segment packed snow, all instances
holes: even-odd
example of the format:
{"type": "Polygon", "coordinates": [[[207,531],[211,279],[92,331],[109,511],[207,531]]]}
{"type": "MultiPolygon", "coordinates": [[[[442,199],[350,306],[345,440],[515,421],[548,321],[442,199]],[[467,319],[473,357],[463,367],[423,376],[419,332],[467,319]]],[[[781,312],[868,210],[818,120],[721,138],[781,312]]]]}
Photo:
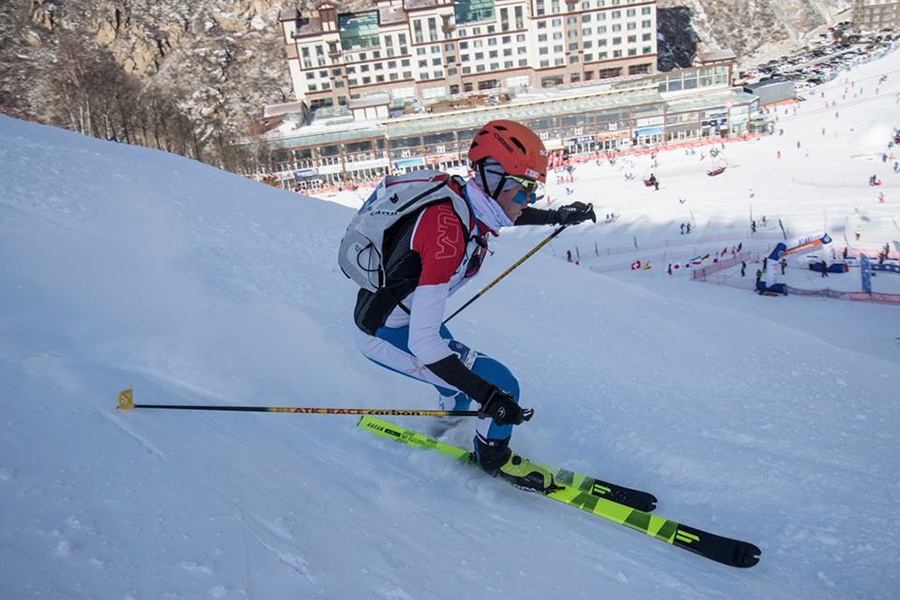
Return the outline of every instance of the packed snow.
{"type": "MultiPolygon", "coordinates": [[[[900,305],[799,296],[761,297],[746,285],[774,244],[826,233],[835,241],[818,253],[852,249],[874,252],[899,239],[900,176],[881,157],[900,118],[900,53],[894,52],[816,89],[797,107],[779,107],[775,136],[725,145],[726,172],[707,177],[711,145],[645,156],[577,165],[574,182],[547,186],[553,205],[581,199],[595,204],[601,222],[571,228],[450,322],[456,338],[505,362],[517,376],[535,419],[515,429],[512,447],[521,454],[657,493],[662,517],[759,545],[762,561],[747,571],[716,564],[631,530],[529,494],[432,453],[386,442],[356,428],[356,417],[115,408],[118,391],[133,387],[136,402],[146,404],[436,408],[435,390],[379,368],[360,356],[350,337],[355,289],[336,266],[336,250],[353,208],[276,190],[180,157],[0,117],[0,598],[283,598],[338,599],[588,598],[895,598],[900,585],[900,540],[889,530],[899,502],[900,305]],[[695,266],[667,273],[667,267],[740,245],[751,257],[743,279],[733,266],[700,283],[689,278],[695,266]],[[651,168],[662,182],[657,192],[640,181],[651,168]],[[750,220],[767,221],[751,234],[750,220]]],[[[520,228],[503,233],[478,280],[454,300],[457,306],[551,232],[549,228],[520,228]]],[[[824,277],[807,269],[802,254],[790,256],[784,278],[795,288],[860,291],[860,268],[824,277]]],[[[900,293],[900,274],[878,272],[872,291],[900,293]]],[[[446,434],[450,441],[465,443],[472,434],[466,424],[446,434]]],[[[425,430],[427,418],[403,418],[402,425],[425,430]]]]}

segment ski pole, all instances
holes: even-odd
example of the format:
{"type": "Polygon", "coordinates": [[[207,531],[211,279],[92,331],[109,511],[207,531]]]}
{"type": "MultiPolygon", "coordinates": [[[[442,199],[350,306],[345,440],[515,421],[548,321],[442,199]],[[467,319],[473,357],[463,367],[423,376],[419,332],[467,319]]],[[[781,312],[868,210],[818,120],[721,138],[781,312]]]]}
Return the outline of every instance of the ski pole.
{"type": "Polygon", "coordinates": [[[564,230],[569,225],[562,225],[546,238],[540,242],[511,266],[482,289],[442,322],[445,324],[455,316],[484,294],[491,288],[539,250],[564,230]]]}
{"type": "Polygon", "coordinates": [[[118,409],[133,409],[142,408],[151,409],[184,410],[226,411],[241,412],[266,412],[304,414],[337,415],[381,415],[404,416],[425,416],[434,417],[453,416],[476,417],[480,415],[478,411],[437,410],[350,408],[292,407],[238,406],[216,405],[178,405],[156,404],[138,404],[133,402],[133,389],[125,389],[118,394],[118,409]]]}

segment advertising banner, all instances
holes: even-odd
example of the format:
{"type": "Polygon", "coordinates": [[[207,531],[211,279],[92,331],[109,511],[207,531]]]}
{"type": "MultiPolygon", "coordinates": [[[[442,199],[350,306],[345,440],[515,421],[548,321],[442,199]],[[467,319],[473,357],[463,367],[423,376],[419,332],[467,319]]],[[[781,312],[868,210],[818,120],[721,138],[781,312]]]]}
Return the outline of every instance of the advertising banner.
{"type": "Polygon", "coordinates": [[[863,292],[870,294],[872,293],[871,280],[871,263],[868,257],[863,254],[860,258],[862,285],[863,292]]]}

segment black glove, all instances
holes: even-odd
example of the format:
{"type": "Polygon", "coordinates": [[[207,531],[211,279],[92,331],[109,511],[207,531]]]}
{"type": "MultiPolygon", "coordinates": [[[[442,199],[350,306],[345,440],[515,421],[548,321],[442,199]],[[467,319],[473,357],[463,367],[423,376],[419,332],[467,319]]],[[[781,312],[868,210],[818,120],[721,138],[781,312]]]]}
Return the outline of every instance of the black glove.
{"type": "Polygon", "coordinates": [[[556,209],[558,223],[562,225],[575,225],[583,222],[589,219],[596,223],[596,217],[592,205],[576,201],[576,202],[556,209]]]}
{"type": "Polygon", "coordinates": [[[525,421],[530,420],[534,413],[533,409],[522,409],[511,395],[493,386],[485,401],[482,402],[480,413],[487,417],[491,417],[497,425],[518,425],[525,421]]]}

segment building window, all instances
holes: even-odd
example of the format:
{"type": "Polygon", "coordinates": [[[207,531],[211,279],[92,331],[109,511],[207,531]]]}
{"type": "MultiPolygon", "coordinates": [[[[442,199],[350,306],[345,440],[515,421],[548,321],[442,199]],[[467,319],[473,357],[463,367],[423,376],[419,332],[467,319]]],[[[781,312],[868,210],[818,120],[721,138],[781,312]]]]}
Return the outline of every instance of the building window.
{"type": "Polygon", "coordinates": [[[597,74],[598,79],[617,77],[621,76],[621,68],[609,68],[607,69],[600,69],[597,74]]]}
{"type": "MultiPolygon", "coordinates": [[[[645,74],[650,72],[650,64],[645,64],[629,66],[629,75],[641,74],[645,74]]],[[[696,83],[695,81],[692,87],[695,87],[696,83]]]]}

